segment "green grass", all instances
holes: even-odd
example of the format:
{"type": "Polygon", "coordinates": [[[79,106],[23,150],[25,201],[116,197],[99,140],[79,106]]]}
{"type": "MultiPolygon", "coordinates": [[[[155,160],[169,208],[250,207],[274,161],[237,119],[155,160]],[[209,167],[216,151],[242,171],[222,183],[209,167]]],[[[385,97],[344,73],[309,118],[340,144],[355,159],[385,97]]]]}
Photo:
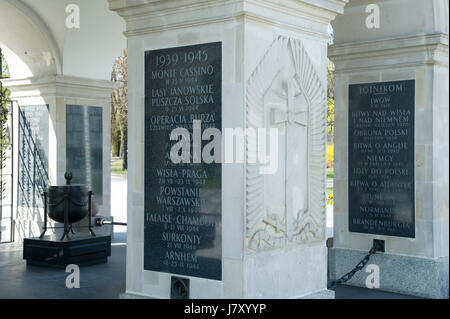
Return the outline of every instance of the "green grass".
{"type": "Polygon", "coordinates": [[[327,205],[333,205],[334,203],[334,192],[333,188],[327,188],[326,191],[327,205]]]}
{"type": "MultiPolygon", "coordinates": [[[[334,203],[334,192],[333,188],[327,188],[326,190],[327,204],[329,205],[333,205],[334,203]]],[[[327,168],[327,180],[333,180],[334,178],[334,168],[327,168]]]]}
{"type": "Polygon", "coordinates": [[[334,193],[334,192],[333,188],[327,188],[326,191],[327,198],[329,195],[333,195],[334,193]]]}
{"type": "Polygon", "coordinates": [[[111,174],[121,175],[123,176],[127,176],[127,172],[126,170],[122,170],[122,161],[121,159],[116,157],[112,157],[111,160],[111,174]]]}
{"type": "Polygon", "coordinates": [[[327,168],[327,179],[334,179],[334,168],[327,168]]]}

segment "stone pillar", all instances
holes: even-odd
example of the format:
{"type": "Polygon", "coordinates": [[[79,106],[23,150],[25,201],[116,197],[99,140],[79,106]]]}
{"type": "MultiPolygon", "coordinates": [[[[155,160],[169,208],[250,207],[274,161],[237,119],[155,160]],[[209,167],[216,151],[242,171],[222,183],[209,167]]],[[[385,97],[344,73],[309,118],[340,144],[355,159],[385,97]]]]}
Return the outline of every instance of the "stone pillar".
{"type": "MultiPolygon", "coordinates": [[[[402,1],[357,1],[346,6],[344,15],[338,17],[332,23],[336,43],[329,49],[329,57],[335,64],[335,114],[334,245],[331,255],[331,275],[335,279],[350,271],[364,256],[371,247],[374,239],[385,240],[385,252],[376,254],[368,263],[379,266],[380,282],[379,289],[413,295],[436,298],[448,298],[449,215],[448,196],[449,135],[448,47],[448,1],[428,1],[424,0],[402,1]],[[350,172],[351,149],[355,150],[355,145],[349,145],[349,139],[355,136],[355,131],[349,130],[353,114],[349,107],[352,101],[349,96],[353,90],[351,85],[365,83],[375,88],[383,82],[401,81],[414,80],[411,90],[413,99],[412,112],[408,115],[414,128],[414,132],[409,131],[405,137],[414,140],[401,151],[405,156],[402,168],[412,167],[406,174],[411,177],[412,198],[405,202],[403,196],[405,189],[400,186],[382,190],[386,193],[366,207],[375,208],[393,206],[385,201],[388,197],[393,198],[394,211],[387,211],[387,218],[373,216],[378,213],[361,213],[359,219],[351,217],[349,205],[359,205],[348,201],[354,195],[349,193],[349,176],[355,176],[355,172],[350,172]],[[365,23],[367,15],[366,6],[374,3],[380,8],[380,28],[367,28],[365,23]],[[361,225],[370,220],[375,231],[351,232],[349,228],[359,221],[361,225]],[[374,224],[387,221],[391,223],[382,228],[374,224]],[[412,216],[413,220],[406,223],[403,214],[412,216]],[[410,229],[399,230],[402,225],[410,229]],[[404,203],[408,208],[400,209],[404,203]],[[397,195],[388,194],[398,191],[397,195]]],[[[397,174],[359,175],[361,181],[371,182],[378,178],[397,180],[401,171],[397,174]]],[[[368,274],[363,270],[346,284],[365,287],[368,274]]],[[[408,103],[407,96],[403,100],[385,104],[388,111],[394,108],[407,108],[408,103]]],[[[382,115],[378,117],[371,113],[372,122],[387,118],[382,115]]],[[[398,92],[379,96],[394,98],[398,92]]],[[[388,151],[399,151],[394,147],[388,151]]],[[[367,192],[372,192],[370,186],[367,192]]]]}
{"type": "MultiPolygon", "coordinates": [[[[222,54],[222,132],[227,128],[252,128],[277,127],[280,131],[279,168],[275,174],[259,175],[258,166],[247,164],[222,164],[221,199],[221,238],[216,238],[221,246],[221,280],[206,279],[201,276],[181,276],[190,279],[190,298],[273,298],[332,297],[333,293],[327,290],[327,251],[325,245],[326,88],[328,25],[335,15],[342,12],[345,1],[268,1],[208,1],[190,0],[168,1],[110,1],[110,8],[124,18],[127,26],[125,34],[128,38],[129,146],[127,265],[126,296],[170,298],[172,273],[144,270],[145,237],[144,222],[146,214],[144,207],[146,186],[159,181],[144,179],[145,166],[151,160],[144,157],[147,152],[156,157],[166,154],[155,154],[145,148],[145,86],[146,76],[144,62],[147,51],[221,42],[222,54]]],[[[253,150],[255,145],[248,143],[247,151],[253,150]]]]}
{"type": "MultiPolygon", "coordinates": [[[[38,193],[36,185],[31,185],[30,181],[39,180],[47,174],[50,185],[65,184],[64,174],[67,168],[74,171],[74,183],[86,182],[101,185],[95,200],[98,204],[98,215],[110,216],[110,141],[111,105],[110,94],[114,86],[109,81],[61,76],[51,76],[43,78],[35,78],[12,80],[3,80],[3,84],[11,90],[11,99],[18,102],[14,104],[14,117],[15,123],[14,142],[15,160],[15,204],[18,208],[15,218],[15,230],[16,240],[20,240],[25,237],[32,237],[40,234],[43,220],[43,205],[41,197],[38,193]],[[72,120],[72,128],[85,128],[94,121],[89,119],[96,113],[98,117],[102,116],[102,123],[95,122],[95,126],[101,126],[102,154],[91,157],[95,163],[72,164],[75,166],[92,167],[91,171],[85,174],[95,176],[95,168],[102,181],[84,181],[87,177],[83,175],[82,180],[75,180],[81,173],[76,174],[74,168],[66,167],[68,156],[72,159],[88,158],[82,154],[81,148],[72,147],[73,155],[66,154],[68,137],[66,135],[67,124],[66,113],[70,106],[81,114],[84,110],[87,117],[72,120]],[[40,157],[33,153],[34,149],[40,150],[40,157]],[[95,112],[87,111],[93,107],[95,112]],[[35,191],[35,195],[27,193],[35,191]],[[28,171],[34,171],[30,176],[28,171]]],[[[88,152],[95,139],[91,132],[83,142],[84,148],[88,152]]],[[[73,141],[79,140],[78,135],[73,141]]],[[[73,135],[79,134],[74,131],[73,135]]]]}

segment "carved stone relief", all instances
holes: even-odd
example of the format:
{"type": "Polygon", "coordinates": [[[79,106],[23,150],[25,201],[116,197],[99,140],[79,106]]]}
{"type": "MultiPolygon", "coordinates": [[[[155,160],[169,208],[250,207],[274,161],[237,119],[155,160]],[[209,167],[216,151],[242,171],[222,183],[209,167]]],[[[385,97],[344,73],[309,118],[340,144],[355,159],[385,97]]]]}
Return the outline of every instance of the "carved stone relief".
{"type": "MultiPolygon", "coordinates": [[[[326,197],[325,188],[326,144],[326,92],[304,47],[300,40],[280,36],[275,40],[250,78],[247,89],[247,128],[278,128],[278,170],[273,174],[262,175],[257,164],[247,164],[246,173],[246,226],[247,248],[252,251],[285,247],[289,243],[301,243],[324,240],[325,230],[326,197]]],[[[247,145],[247,152],[256,148],[255,142],[248,140],[247,145]]]]}

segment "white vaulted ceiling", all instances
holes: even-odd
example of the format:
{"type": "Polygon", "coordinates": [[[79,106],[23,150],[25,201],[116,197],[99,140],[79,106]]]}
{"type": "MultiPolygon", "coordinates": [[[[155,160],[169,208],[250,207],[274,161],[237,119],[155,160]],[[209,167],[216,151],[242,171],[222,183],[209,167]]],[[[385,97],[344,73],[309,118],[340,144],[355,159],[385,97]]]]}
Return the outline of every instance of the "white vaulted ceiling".
{"type": "Polygon", "coordinates": [[[34,76],[38,77],[48,74],[56,74],[60,69],[58,62],[60,52],[51,38],[51,32],[45,26],[39,16],[27,8],[23,3],[14,1],[0,0],[0,44],[10,67],[11,76],[15,78],[20,78],[34,76]]]}
{"type": "Polygon", "coordinates": [[[126,46],[125,38],[122,33],[125,29],[124,21],[108,9],[108,4],[106,0],[0,0],[0,44],[8,62],[12,78],[41,77],[47,75],[62,75],[109,80],[112,66],[115,58],[122,54],[123,50],[126,46]],[[65,11],[68,4],[77,4],[80,9],[80,29],[68,29],[65,24],[68,15],[65,11]]]}

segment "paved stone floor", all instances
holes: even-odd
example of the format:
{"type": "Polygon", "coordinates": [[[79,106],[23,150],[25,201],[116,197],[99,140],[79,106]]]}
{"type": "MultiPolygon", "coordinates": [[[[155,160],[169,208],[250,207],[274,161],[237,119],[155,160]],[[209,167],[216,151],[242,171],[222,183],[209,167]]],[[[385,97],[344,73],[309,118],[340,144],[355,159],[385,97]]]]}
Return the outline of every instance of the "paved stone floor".
{"type": "Polygon", "coordinates": [[[335,298],[338,299],[422,299],[422,298],[387,292],[374,289],[370,289],[343,285],[338,285],[335,289],[335,298]]]}
{"type": "MultiPolygon", "coordinates": [[[[8,298],[43,299],[106,299],[117,298],[125,289],[126,233],[115,233],[112,248],[112,255],[108,258],[108,263],[80,268],[80,289],[68,289],[65,285],[65,280],[69,274],[62,269],[57,269],[33,266],[27,266],[22,257],[22,250],[20,245],[0,246],[0,299],[8,298]]],[[[338,286],[335,290],[337,299],[409,299],[413,297],[374,290],[345,286],[338,286]]]]}
{"type": "MultiPolygon", "coordinates": [[[[125,290],[126,231],[126,227],[116,227],[112,247],[112,253],[106,264],[84,267],[80,268],[80,289],[68,289],[65,285],[65,281],[69,273],[65,273],[64,269],[57,269],[33,266],[27,266],[22,257],[22,244],[16,244],[0,245],[0,298],[53,299],[63,299],[67,298],[74,299],[103,299],[118,298],[125,290]]],[[[345,286],[338,286],[335,290],[337,299],[408,299],[413,297],[374,290],[345,286]]],[[[111,184],[112,204],[112,214],[116,221],[126,222],[126,178],[118,176],[112,176],[111,184]]],[[[327,232],[332,236],[332,206],[327,208],[327,232]]]]}
{"type": "Polygon", "coordinates": [[[93,266],[80,267],[80,289],[70,289],[66,288],[65,281],[69,273],[65,273],[65,269],[58,269],[35,266],[27,266],[25,261],[22,258],[22,247],[18,245],[4,245],[0,246],[0,298],[49,299],[63,299],[67,298],[74,299],[97,298],[101,299],[106,298],[118,298],[119,294],[125,292],[125,267],[126,245],[126,233],[115,233],[111,249],[112,251],[107,263],[93,266]]]}

